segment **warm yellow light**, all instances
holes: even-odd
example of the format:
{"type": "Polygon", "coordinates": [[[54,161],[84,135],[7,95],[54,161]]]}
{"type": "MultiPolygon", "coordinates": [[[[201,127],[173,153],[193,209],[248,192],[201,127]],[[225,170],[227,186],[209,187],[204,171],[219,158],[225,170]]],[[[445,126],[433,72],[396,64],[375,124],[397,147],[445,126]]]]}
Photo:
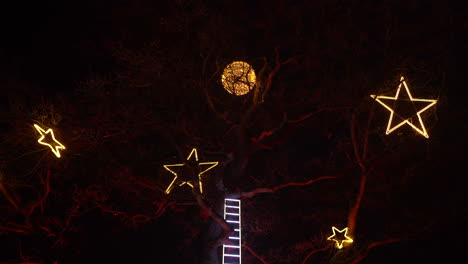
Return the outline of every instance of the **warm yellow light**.
{"type": "Polygon", "coordinates": [[[334,234],[326,239],[335,241],[336,245],[335,243],[336,248],[340,249],[343,248],[343,244],[344,242],[348,243],[352,243],[353,241],[353,239],[347,235],[348,228],[347,227],[341,230],[340,230],[333,226],[332,229],[333,233],[334,234]],[[344,233],[344,239],[337,238],[336,236],[336,232],[340,233],[340,234],[344,233]]]}
{"type": "Polygon", "coordinates": [[[52,129],[50,128],[46,131],[36,124],[34,124],[34,126],[41,136],[38,141],[38,143],[49,147],[56,156],[56,157],[60,158],[61,156],[59,150],[60,149],[65,149],[65,148],[60,142],[56,140],[52,129]],[[53,141],[49,143],[43,141],[45,138],[46,134],[49,134],[49,132],[53,141]]]}
{"type": "Polygon", "coordinates": [[[185,165],[183,164],[174,164],[172,165],[163,165],[163,167],[174,175],[174,177],[173,179],[165,191],[166,194],[169,194],[172,189],[174,184],[176,181],[178,177],[177,173],[170,169],[170,167],[180,167],[185,165]]]}
{"type": "Polygon", "coordinates": [[[254,88],[256,81],[256,75],[254,70],[251,65],[245,62],[241,61],[235,61],[230,64],[226,66],[221,77],[221,81],[224,89],[230,93],[238,96],[246,94],[252,89],[254,88]]]}
{"type": "MultiPolygon", "coordinates": [[[[164,168],[173,174],[174,177],[168,187],[166,188],[165,193],[168,194],[172,191],[171,190],[176,186],[174,185],[182,186],[186,184],[192,188],[194,188],[194,184],[189,180],[190,181],[182,181],[178,180],[178,176],[176,172],[171,169],[171,167],[181,167],[185,166],[185,163],[179,163],[181,164],[163,165],[164,168]]],[[[197,164],[199,167],[198,180],[200,193],[203,193],[202,176],[203,174],[218,165],[218,162],[201,162],[197,164]],[[209,165],[209,167],[203,170],[200,170],[200,167],[209,165]]],[[[198,156],[196,148],[194,148],[190,153],[187,158],[187,161],[194,157],[196,162],[198,162],[198,156]]]]}
{"type": "Polygon", "coordinates": [[[381,96],[371,95],[371,97],[376,99],[377,103],[378,102],[390,111],[390,115],[389,120],[387,126],[386,133],[387,135],[403,125],[407,124],[413,128],[416,131],[427,138],[430,138],[427,132],[421,117],[421,113],[428,109],[437,103],[437,99],[421,99],[413,98],[406,83],[403,76],[402,76],[396,93],[394,97],[386,96],[381,96]],[[398,100],[400,91],[402,84],[403,84],[409,97],[411,101],[427,102],[431,104],[429,104],[420,110],[416,112],[418,119],[421,128],[419,128],[412,123],[410,118],[404,120],[398,124],[391,128],[391,122],[392,124],[394,114],[394,110],[389,106],[379,99],[385,99],[398,100]]]}

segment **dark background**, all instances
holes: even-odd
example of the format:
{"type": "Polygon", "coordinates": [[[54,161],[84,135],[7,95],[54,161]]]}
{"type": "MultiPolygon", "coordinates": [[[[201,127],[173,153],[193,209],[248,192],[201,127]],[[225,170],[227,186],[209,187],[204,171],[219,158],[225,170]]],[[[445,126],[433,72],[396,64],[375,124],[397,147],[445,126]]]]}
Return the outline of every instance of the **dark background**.
{"type": "MultiPolygon", "coordinates": [[[[223,196],[326,176],[338,177],[308,185],[287,187],[243,199],[244,243],[269,263],[301,263],[309,252],[327,246],[332,225],[346,227],[350,209],[355,203],[362,173],[354,152],[351,125],[355,121],[359,150],[368,139],[366,165],[370,171],[356,223],[355,243],[344,254],[330,248],[313,256],[305,263],[353,263],[372,243],[392,239],[397,241],[372,248],[361,263],[448,263],[462,253],[466,236],[465,155],[467,140],[464,64],[466,25],[466,9],[446,1],[276,1],[167,1],[78,1],[18,2],[1,7],[0,83],[1,119],[0,165],[2,170],[0,204],[0,263],[220,263],[219,248],[211,245],[222,234],[220,226],[187,188],[181,188],[166,196],[163,192],[167,179],[161,165],[176,163],[185,158],[193,147],[198,147],[201,160],[221,162],[207,178],[207,194],[202,197],[208,207],[221,214],[223,196]],[[425,138],[404,127],[385,137],[388,112],[370,99],[369,94],[394,93],[400,75],[406,76],[414,98],[438,98],[438,104],[423,114],[430,138],[425,138]],[[219,79],[224,66],[235,60],[245,60],[255,68],[262,93],[267,90],[269,73],[273,80],[263,102],[254,102],[253,93],[239,97],[232,96],[223,90],[219,79]],[[38,123],[56,130],[56,136],[67,147],[60,160],[36,143],[37,137],[31,124],[38,123]],[[286,62],[274,73],[278,62],[286,62]]],[[[263,263],[244,248],[244,263],[263,263]]]]}

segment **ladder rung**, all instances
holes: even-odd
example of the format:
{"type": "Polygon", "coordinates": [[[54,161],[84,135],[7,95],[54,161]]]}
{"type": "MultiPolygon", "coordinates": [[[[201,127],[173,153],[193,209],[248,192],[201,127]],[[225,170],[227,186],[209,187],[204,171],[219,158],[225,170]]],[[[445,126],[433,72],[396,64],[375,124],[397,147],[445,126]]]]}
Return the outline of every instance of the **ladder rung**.
{"type": "Polygon", "coordinates": [[[240,207],[239,206],[235,206],[225,205],[225,207],[229,208],[233,208],[240,209],[240,207]]]}
{"type": "Polygon", "coordinates": [[[224,247],[229,248],[240,248],[240,246],[224,245],[223,244],[224,247]]]}
{"type": "Polygon", "coordinates": [[[238,221],[226,220],[226,222],[231,223],[240,223],[240,221],[238,221]]]}
{"type": "Polygon", "coordinates": [[[225,198],[225,201],[231,201],[240,202],[240,200],[239,199],[235,199],[225,198]]]}
{"type": "Polygon", "coordinates": [[[234,239],[239,240],[241,238],[237,237],[227,237],[230,239],[234,239]]]}
{"type": "Polygon", "coordinates": [[[236,257],[240,258],[240,255],[226,254],[224,254],[224,256],[231,257],[236,257]]]}
{"type": "Polygon", "coordinates": [[[226,213],[226,215],[233,215],[238,216],[241,214],[233,213],[226,213]]]}
{"type": "Polygon", "coordinates": [[[240,231],[240,229],[234,229],[234,231],[240,231]]]}

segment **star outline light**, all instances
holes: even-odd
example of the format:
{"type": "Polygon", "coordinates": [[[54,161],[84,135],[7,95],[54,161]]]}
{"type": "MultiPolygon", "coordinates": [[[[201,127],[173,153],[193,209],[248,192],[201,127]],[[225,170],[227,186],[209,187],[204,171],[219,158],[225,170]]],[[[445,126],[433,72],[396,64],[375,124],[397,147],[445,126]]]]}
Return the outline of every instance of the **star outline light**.
{"type": "Polygon", "coordinates": [[[422,113],[437,103],[437,99],[427,99],[413,98],[411,94],[405,79],[403,76],[401,76],[399,85],[396,93],[394,97],[389,96],[385,96],[379,95],[381,96],[371,95],[372,99],[373,98],[382,105],[388,110],[390,111],[390,115],[386,130],[386,136],[392,132],[405,124],[407,124],[420,134],[427,138],[430,138],[427,132],[421,117],[421,113],[422,113]],[[410,121],[409,121],[412,117],[404,120],[392,128],[391,126],[393,118],[395,111],[389,106],[382,101],[381,99],[399,100],[398,99],[402,84],[403,84],[408,95],[410,100],[413,102],[429,102],[429,104],[420,110],[416,111],[416,115],[420,124],[422,129],[421,129],[416,126],[410,121]]]}
{"type": "Polygon", "coordinates": [[[340,249],[343,248],[343,244],[344,242],[348,243],[352,243],[353,241],[353,239],[347,235],[348,229],[348,227],[343,228],[345,229],[340,230],[338,229],[334,226],[332,226],[333,235],[330,236],[326,239],[335,241],[335,244],[336,248],[340,249]],[[339,240],[341,239],[332,238],[336,236],[336,232],[341,233],[345,232],[344,233],[344,237],[347,239],[339,240]]]}
{"type": "MultiPolygon", "coordinates": [[[[185,163],[181,163],[177,164],[163,165],[164,168],[174,175],[174,177],[171,182],[168,186],[165,191],[166,194],[169,194],[175,186],[175,185],[182,186],[186,184],[192,188],[192,189],[195,187],[191,180],[183,181],[176,183],[178,178],[179,177],[177,173],[170,168],[173,167],[182,167],[186,165],[185,163]]],[[[200,162],[199,161],[198,166],[212,165],[205,169],[206,170],[199,171],[198,176],[198,180],[200,193],[203,193],[202,175],[206,172],[210,170],[218,165],[218,164],[217,160],[216,162],[200,162]]],[[[193,148],[186,160],[190,160],[193,156],[198,163],[198,154],[196,148],[193,148]]]]}
{"type": "Polygon", "coordinates": [[[39,132],[41,136],[38,140],[38,143],[42,145],[48,146],[50,148],[57,158],[60,158],[61,156],[59,149],[65,149],[65,146],[60,143],[55,137],[52,129],[50,128],[46,130],[42,129],[39,125],[35,124],[34,125],[35,129],[39,132]],[[49,132],[51,136],[54,143],[55,141],[55,148],[49,143],[43,141],[45,138],[46,134],[49,134],[49,132]]]}

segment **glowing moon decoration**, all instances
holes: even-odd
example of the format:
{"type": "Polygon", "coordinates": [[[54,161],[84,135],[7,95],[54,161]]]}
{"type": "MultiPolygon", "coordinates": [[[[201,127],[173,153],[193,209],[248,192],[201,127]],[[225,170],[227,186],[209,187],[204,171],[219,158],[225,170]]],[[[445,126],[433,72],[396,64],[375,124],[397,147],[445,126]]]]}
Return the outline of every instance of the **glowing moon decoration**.
{"type": "Polygon", "coordinates": [[[221,77],[221,81],[224,89],[230,93],[238,96],[247,94],[253,89],[256,83],[256,75],[254,70],[252,66],[245,62],[241,61],[235,61],[230,64],[226,66],[221,77]]]}

